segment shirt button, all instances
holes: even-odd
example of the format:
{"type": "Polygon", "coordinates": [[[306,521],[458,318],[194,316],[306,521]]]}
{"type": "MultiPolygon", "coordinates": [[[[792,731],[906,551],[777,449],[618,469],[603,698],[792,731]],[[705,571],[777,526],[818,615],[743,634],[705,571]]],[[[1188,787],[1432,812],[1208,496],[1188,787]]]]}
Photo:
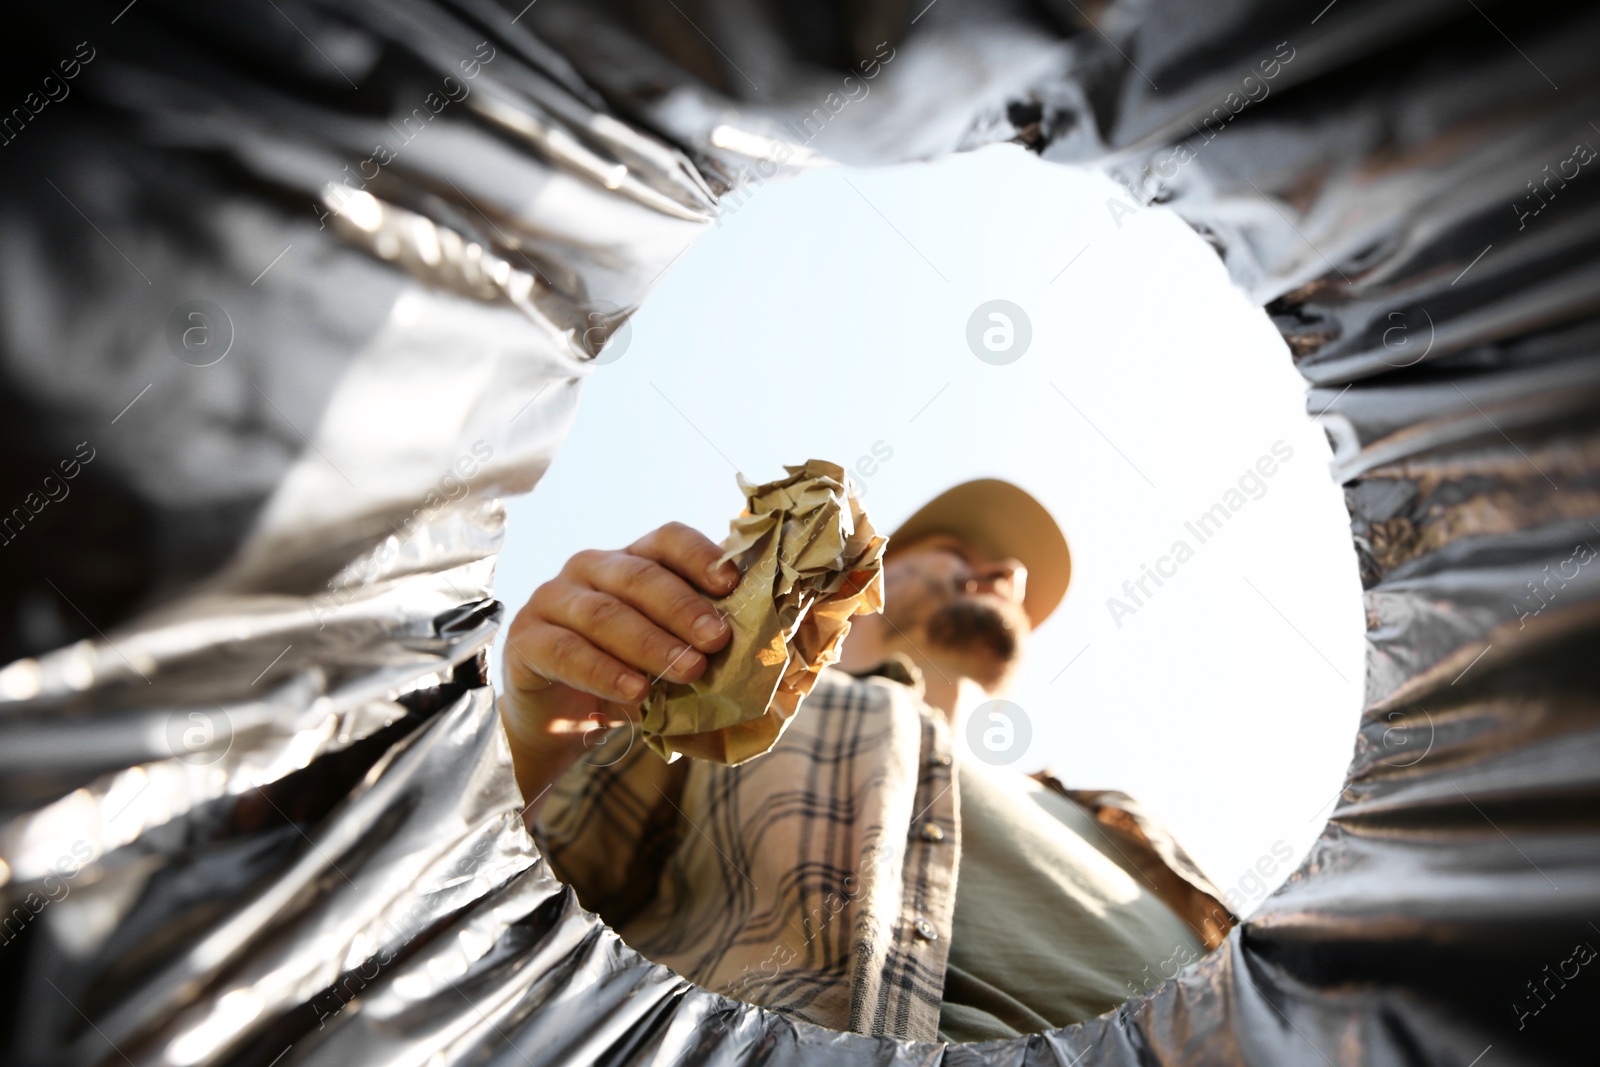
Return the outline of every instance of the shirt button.
{"type": "Polygon", "coordinates": [[[930,756],[927,761],[929,766],[942,767],[948,767],[952,765],[952,757],[948,754],[941,753],[930,756]]]}
{"type": "Polygon", "coordinates": [[[938,932],[931,922],[922,918],[916,920],[914,925],[916,934],[921,938],[928,941],[934,941],[938,939],[938,932]]]}
{"type": "Polygon", "coordinates": [[[921,839],[927,842],[938,842],[943,840],[945,836],[943,829],[936,823],[929,822],[922,825],[919,832],[921,839]]]}

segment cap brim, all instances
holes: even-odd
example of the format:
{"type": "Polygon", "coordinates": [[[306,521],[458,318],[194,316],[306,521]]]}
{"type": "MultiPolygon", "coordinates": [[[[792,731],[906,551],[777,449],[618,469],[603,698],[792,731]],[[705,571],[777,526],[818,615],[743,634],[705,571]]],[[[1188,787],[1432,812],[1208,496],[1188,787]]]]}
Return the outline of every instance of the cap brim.
{"type": "Polygon", "coordinates": [[[1028,569],[1023,607],[1036,630],[1063,599],[1071,577],[1071,559],[1067,541],[1058,523],[1038,500],[1017,485],[1000,479],[984,478],[959,484],[938,495],[906,519],[891,535],[884,552],[887,559],[900,547],[931,533],[949,533],[960,537],[996,559],[1015,557],[1028,569]]]}

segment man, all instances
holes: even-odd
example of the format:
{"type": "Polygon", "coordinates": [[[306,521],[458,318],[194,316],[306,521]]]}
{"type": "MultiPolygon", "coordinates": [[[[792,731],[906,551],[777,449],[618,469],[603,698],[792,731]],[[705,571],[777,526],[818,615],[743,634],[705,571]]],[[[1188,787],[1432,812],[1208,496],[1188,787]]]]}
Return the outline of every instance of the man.
{"type": "Polygon", "coordinates": [[[580,552],[530,599],[510,628],[502,713],[533,830],[554,870],[636,950],[708,988],[838,1029],[919,1040],[976,1041],[1035,1032],[1089,1018],[1151,988],[1218,943],[1235,919],[1184,852],[1122,794],[1070,792],[1048,775],[1025,777],[959,754],[956,728],[977,697],[1004,691],[1032,633],[1058,605],[1070,581],[1070,554],[1057,523],[1031,495],[1006,481],[983,479],[948,489],[893,533],[884,553],[885,611],[856,618],[837,664],[825,669],[773,751],[734,768],[685,758],[669,765],[615,724],[634,723],[651,678],[692,682],[731,636],[707,598],[729,594],[739,578],[732,564],[717,565],[720,547],[689,527],[669,523],[619,552],[580,552]]]}

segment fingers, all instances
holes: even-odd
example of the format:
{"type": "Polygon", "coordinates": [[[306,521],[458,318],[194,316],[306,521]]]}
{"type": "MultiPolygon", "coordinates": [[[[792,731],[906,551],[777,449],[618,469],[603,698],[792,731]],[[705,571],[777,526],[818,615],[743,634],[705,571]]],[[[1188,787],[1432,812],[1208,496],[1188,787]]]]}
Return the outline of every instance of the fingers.
{"type": "MultiPolygon", "coordinates": [[[[662,630],[703,653],[721,651],[732,635],[723,617],[691,581],[715,595],[727,593],[738,584],[737,568],[730,562],[717,565],[720,548],[689,527],[671,523],[646,536],[623,552],[580,554],[571,560],[573,580],[623,601],[662,630]]],[[[659,671],[660,667],[648,662],[630,659],[636,665],[659,671]]],[[[674,646],[667,659],[674,659],[682,649],[674,646]]],[[[612,646],[612,650],[628,658],[623,648],[612,646]]]]}
{"type": "Polygon", "coordinates": [[[627,553],[654,561],[668,568],[713,596],[727,595],[736,585],[739,577],[737,569],[731,562],[718,563],[723,548],[691,527],[681,523],[673,522],[659,527],[628,547],[627,553]]]}
{"type": "Polygon", "coordinates": [[[587,586],[627,604],[650,621],[663,634],[705,652],[715,652],[725,646],[731,634],[727,624],[708,599],[680,577],[659,563],[626,553],[617,553],[594,566],[585,576],[587,586]]]}
{"type": "Polygon", "coordinates": [[[649,678],[623,661],[597,647],[590,641],[569,629],[540,620],[533,620],[508,636],[506,665],[511,686],[525,692],[536,692],[552,682],[558,682],[613,702],[628,704],[641,702],[649,690],[649,678]]]}
{"type": "MultiPolygon", "coordinates": [[[[688,642],[659,625],[623,599],[606,591],[594,589],[578,589],[554,606],[548,621],[570,630],[630,667],[647,672],[654,678],[664,677],[677,682],[689,682],[700,676],[706,665],[706,657],[688,642]]],[[[709,610],[709,605],[690,589],[688,595],[700,603],[700,610],[709,610]]],[[[667,574],[657,564],[641,561],[646,566],[662,574],[667,574]]]]}
{"type": "Polygon", "coordinates": [[[589,550],[573,555],[559,576],[538,589],[518,617],[508,641],[508,681],[530,695],[557,682],[610,701],[629,704],[643,699],[651,682],[662,677],[681,684],[697,680],[707,667],[706,655],[725,648],[733,632],[707,597],[728,594],[738,585],[738,569],[731,563],[719,563],[722,548],[688,526],[674,522],[649,533],[624,551],[589,550]]]}

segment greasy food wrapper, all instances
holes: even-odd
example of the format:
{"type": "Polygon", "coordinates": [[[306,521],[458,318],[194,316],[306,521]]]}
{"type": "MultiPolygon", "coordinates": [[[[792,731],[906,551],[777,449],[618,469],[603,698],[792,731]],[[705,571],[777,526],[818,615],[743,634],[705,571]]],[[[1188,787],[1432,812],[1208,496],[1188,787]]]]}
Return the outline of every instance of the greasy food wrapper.
{"type": "Polygon", "coordinates": [[[836,661],[854,615],[882,611],[882,554],[888,538],[875,532],[841,466],[814,458],[801,466],[785,465],[789,476],[756,486],[737,476],[748,504],[731,523],[721,559],[734,561],[742,575],[736,590],[712,602],[733,629],[730,644],[710,658],[702,677],[689,685],[657,680],[642,707],[642,732],[647,744],[670,762],[682,754],[733,766],[771,750],[824,666],[836,661]]]}

